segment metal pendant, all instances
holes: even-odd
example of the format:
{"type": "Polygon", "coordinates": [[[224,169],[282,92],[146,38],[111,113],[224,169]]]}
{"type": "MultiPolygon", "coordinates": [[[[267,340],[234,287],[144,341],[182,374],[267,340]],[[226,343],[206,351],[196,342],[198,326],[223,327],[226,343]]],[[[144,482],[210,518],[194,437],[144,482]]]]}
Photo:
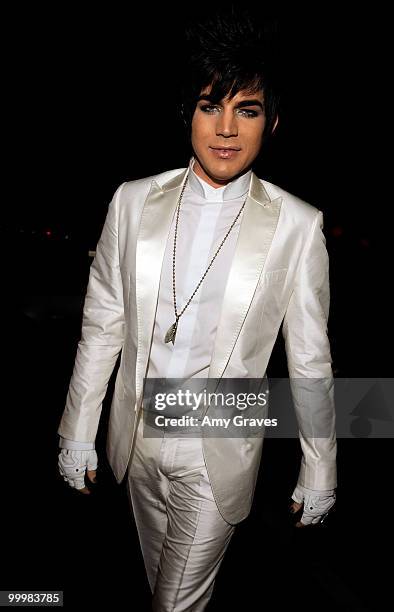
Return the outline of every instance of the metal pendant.
{"type": "Polygon", "coordinates": [[[171,341],[174,345],[176,333],[177,329],[178,321],[177,319],[174,324],[171,325],[167,332],[165,336],[165,343],[167,343],[171,341]]]}

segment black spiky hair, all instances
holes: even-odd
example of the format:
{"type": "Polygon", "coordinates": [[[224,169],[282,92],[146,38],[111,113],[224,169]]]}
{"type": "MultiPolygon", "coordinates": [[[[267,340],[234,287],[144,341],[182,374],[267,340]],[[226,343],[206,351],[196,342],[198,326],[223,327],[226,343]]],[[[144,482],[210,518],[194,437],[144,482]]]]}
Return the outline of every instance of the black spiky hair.
{"type": "Polygon", "coordinates": [[[213,103],[217,103],[228,95],[230,99],[243,89],[248,95],[263,89],[266,119],[265,137],[271,133],[278,112],[279,94],[278,65],[276,61],[276,49],[278,24],[276,20],[270,19],[263,22],[247,10],[235,8],[232,4],[229,9],[219,10],[197,20],[190,19],[185,26],[185,55],[183,62],[181,89],[181,112],[184,124],[190,135],[191,123],[198,97],[203,89],[212,85],[211,93],[213,103]]]}

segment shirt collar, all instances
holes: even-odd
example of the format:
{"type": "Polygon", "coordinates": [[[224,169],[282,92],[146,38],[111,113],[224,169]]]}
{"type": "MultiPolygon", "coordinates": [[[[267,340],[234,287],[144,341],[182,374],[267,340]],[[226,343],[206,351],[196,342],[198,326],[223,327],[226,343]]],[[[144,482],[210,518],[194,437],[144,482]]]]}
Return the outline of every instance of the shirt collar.
{"type": "Polygon", "coordinates": [[[188,182],[191,189],[197,194],[209,201],[222,201],[240,198],[248,192],[250,186],[252,170],[251,169],[236,179],[230,182],[225,186],[217,188],[213,187],[198,176],[196,174],[193,169],[195,159],[192,155],[189,165],[190,171],[189,170],[188,182]]]}

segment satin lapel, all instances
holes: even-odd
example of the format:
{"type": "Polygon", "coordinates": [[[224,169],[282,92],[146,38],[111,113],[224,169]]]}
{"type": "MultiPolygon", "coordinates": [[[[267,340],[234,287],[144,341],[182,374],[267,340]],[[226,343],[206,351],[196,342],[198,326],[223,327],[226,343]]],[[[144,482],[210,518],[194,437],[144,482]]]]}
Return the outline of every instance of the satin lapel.
{"type": "Polygon", "coordinates": [[[144,205],[137,239],[136,256],[136,294],[138,329],[138,342],[136,372],[136,392],[138,398],[141,392],[148,359],[156,311],[161,273],[166,244],[172,221],[187,172],[187,169],[161,187],[154,180],[144,205]]]}
{"type": "Polygon", "coordinates": [[[261,273],[267,257],[278,222],[282,198],[278,198],[271,201],[263,185],[256,175],[252,172],[251,187],[246,202],[235,252],[228,279],[223,300],[211,363],[208,378],[220,378],[227,364],[241,329],[254,294],[261,273]]]}

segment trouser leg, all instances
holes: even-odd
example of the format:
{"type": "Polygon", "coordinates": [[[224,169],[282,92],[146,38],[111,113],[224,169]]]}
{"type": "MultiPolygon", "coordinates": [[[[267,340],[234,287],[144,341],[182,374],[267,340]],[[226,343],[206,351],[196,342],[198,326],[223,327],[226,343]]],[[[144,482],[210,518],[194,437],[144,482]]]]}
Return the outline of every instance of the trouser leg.
{"type": "Polygon", "coordinates": [[[142,419],[138,427],[136,442],[132,462],[129,469],[127,487],[129,502],[132,508],[140,543],[143,558],[147,576],[151,591],[153,593],[162,547],[167,528],[167,521],[166,502],[169,486],[168,481],[159,470],[161,439],[142,439],[142,419]]]}
{"type": "Polygon", "coordinates": [[[217,509],[212,493],[205,466],[201,466],[197,471],[190,470],[184,477],[171,479],[167,501],[168,524],[158,568],[153,599],[153,611],[158,612],[202,612],[208,603],[212,593],[216,576],[235,528],[224,520],[217,509]]]}
{"type": "Polygon", "coordinates": [[[144,439],[140,436],[137,441],[128,481],[130,499],[132,504],[146,569],[153,596],[152,604],[154,612],[203,612],[211,596],[216,576],[235,528],[224,520],[216,506],[205,465],[200,438],[182,438],[144,439]]]}

